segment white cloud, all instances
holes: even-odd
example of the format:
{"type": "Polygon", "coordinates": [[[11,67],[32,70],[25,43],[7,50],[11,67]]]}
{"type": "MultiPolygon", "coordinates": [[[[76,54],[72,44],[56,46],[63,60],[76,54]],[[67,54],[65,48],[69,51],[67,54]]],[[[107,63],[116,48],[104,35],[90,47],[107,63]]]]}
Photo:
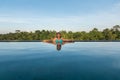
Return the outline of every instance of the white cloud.
{"type": "MultiPolygon", "coordinates": [[[[28,29],[33,30],[33,28],[36,29],[45,29],[60,30],[58,29],[63,30],[71,30],[75,31],[78,30],[76,31],[83,30],[89,30],[93,28],[94,27],[98,27],[96,28],[102,29],[107,27],[111,27],[118,24],[119,26],[120,24],[120,3],[116,3],[118,4],[114,4],[113,7],[108,9],[109,10],[94,13],[94,14],[85,15],[75,16],[58,17],[37,17],[39,18],[35,17],[31,18],[29,17],[23,18],[17,17],[19,18],[15,17],[1,17],[0,20],[0,25],[2,25],[4,23],[4,26],[8,26],[9,28],[9,24],[15,24],[15,26],[16,26],[22,27],[19,29],[23,29],[22,28],[27,30],[28,29]],[[6,23],[8,24],[5,25],[5,23],[6,23]]],[[[16,27],[16,28],[17,29],[19,27],[16,27]]],[[[0,29],[1,31],[3,29],[0,29]]],[[[10,27],[12,27],[11,25],[10,27]]],[[[0,27],[1,28],[3,27],[0,27]]]]}

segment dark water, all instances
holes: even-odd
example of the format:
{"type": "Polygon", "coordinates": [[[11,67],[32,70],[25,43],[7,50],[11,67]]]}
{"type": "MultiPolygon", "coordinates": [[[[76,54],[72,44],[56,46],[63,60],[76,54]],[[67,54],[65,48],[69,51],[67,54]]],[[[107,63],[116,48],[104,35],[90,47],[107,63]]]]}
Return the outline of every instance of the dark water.
{"type": "Polygon", "coordinates": [[[20,42],[21,43],[14,42],[6,43],[8,42],[4,43],[0,43],[0,80],[120,80],[120,43],[118,42],[90,42],[92,43],[86,42],[78,42],[70,44],[63,45],[61,51],[57,51],[55,45],[39,42],[33,43],[35,42],[30,43],[20,42]]]}

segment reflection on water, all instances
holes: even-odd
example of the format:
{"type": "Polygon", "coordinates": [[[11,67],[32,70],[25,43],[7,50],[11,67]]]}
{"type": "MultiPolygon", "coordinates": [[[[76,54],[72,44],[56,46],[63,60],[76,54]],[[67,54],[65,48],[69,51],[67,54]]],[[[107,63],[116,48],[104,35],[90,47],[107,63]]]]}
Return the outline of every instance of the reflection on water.
{"type": "Polygon", "coordinates": [[[62,47],[62,45],[61,44],[57,44],[56,47],[58,51],[60,51],[62,47]]]}
{"type": "Polygon", "coordinates": [[[64,42],[63,44],[57,43],[59,44],[55,44],[56,46],[57,51],[59,51],[63,48],[61,47],[64,46],[66,44],[75,43],[73,42],[64,42]]]}
{"type": "Polygon", "coordinates": [[[0,43],[0,80],[120,80],[120,51],[119,46],[120,48],[120,44],[119,42],[115,43],[109,42],[111,43],[98,42],[94,42],[88,43],[90,42],[83,43],[85,42],[79,43],[79,42],[71,44],[59,45],[53,45],[45,43],[36,43],[32,42],[34,43],[0,43]],[[55,47],[58,49],[56,50],[60,50],[62,51],[56,51],[55,47]],[[57,54],[60,53],[62,54],[57,54]],[[62,46],[62,50],[61,49],[62,46]]]}
{"type": "Polygon", "coordinates": [[[60,43],[60,42],[55,43],[51,41],[44,41],[44,43],[51,44],[55,45],[56,46],[56,50],[59,51],[61,50],[63,45],[67,44],[74,43],[74,41],[69,41],[60,43]]]}

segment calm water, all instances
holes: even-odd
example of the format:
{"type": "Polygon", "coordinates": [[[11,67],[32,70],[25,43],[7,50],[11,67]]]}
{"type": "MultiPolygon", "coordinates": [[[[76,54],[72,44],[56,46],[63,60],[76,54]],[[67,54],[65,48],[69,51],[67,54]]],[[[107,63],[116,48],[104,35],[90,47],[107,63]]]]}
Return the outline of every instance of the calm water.
{"type": "Polygon", "coordinates": [[[57,51],[55,45],[39,42],[27,42],[29,43],[21,42],[20,43],[14,42],[9,43],[5,42],[7,43],[0,43],[0,80],[120,80],[120,43],[118,42],[92,42],[78,42],[64,45],[60,51],[57,51]]]}

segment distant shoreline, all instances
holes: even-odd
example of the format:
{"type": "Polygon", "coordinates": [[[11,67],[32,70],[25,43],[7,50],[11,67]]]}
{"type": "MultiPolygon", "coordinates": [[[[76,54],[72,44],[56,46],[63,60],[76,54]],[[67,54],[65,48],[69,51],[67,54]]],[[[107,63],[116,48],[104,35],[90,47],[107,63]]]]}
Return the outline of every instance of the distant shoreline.
{"type": "Polygon", "coordinates": [[[42,40],[0,40],[0,42],[42,42],[42,40]]]}
{"type": "MultiPolygon", "coordinates": [[[[120,42],[120,40],[74,40],[74,42],[120,42]]],[[[0,40],[0,42],[42,42],[42,40],[0,40]]]]}

